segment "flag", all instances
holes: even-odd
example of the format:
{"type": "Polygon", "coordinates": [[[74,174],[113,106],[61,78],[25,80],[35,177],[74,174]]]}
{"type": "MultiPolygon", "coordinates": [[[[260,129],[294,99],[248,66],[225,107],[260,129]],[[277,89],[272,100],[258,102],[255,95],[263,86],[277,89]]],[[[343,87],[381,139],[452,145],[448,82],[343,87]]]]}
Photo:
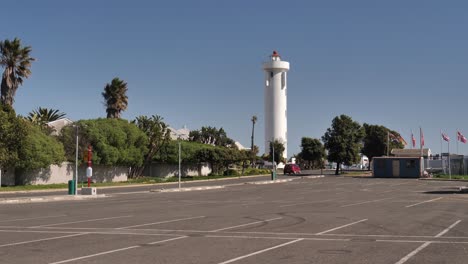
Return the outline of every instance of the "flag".
{"type": "Polygon", "coordinates": [[[416,140],[412,131],[411,132],[411,137],[413,149],[416,145],[416,140]]]}
{"type": "Polygon", "coordinates": [[[407,143],[401,135],[399,136],[399,140],[405,147],[407,144],[407,143]]]}
{"type": "Polygon", "coordinates": [[[395,143],[397,143],[401,141],[393,134],[389,132],[388,131],[390,139],[390,140],[395,143]]]}
{"type": "Polygon", "coordinates": [[[450,139],[448,135],[444,133],[442,133],[442,139],[448,142],[450,141],[450,139]]]}
{"type": "Polygon", "coordinates": [[[420,144],[421,148],[425,145],[424,136],[422,130],[422,128],[420,128],[420,144]]]}
{"type": "Polygon", "coordinates": [[[466,138],[461,132],[457,131],[457,140],[463,143],[467,143],[467,139],[466,138]]]}

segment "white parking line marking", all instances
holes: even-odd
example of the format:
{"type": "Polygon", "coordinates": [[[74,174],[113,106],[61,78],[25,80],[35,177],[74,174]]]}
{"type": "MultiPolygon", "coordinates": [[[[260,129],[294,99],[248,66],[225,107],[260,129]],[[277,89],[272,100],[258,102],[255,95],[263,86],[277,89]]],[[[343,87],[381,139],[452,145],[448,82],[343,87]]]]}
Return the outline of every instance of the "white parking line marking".
{"type": "Polygon", "coordinates": [[[440,237],[447,233],[447,232],[461,222],[461,220],[456,221],[454,224],[453,224],[444,230],[440,233],[435,236],[436,237],[440,237]]]}
{"type": "Polygon", "coordinates": [[[343,228],[359,223],[369,220],[367,219],[363,219],[352,223],[341,226],[331,229],[318,233],[315,234],[317,235],[322,235],[339,229],[343,228]]]}
{"type": "Polygon", "coordinates": [[[0,221],[0,223],[8,222],[21,221],[33,220],[40,219],[53,218],[60,217],[64,217],[67,215],[57,215],[53,216],[47,216],[41,217],[25,218],[16,219],[4,220],[0,221]]]}
{"type": "Polygon", "coordinates": [[[280,217],[276,218],[270,219],[259,221],[253,222],[245,224],[234,226],[223,228],[215,230],[209,231],[212,232],[217,232],[235,228],[247,226],[256,224],[263,223],[276,220],[283,219],[280,217]]]}
{"type": "MultiPolygon", "coordinates": [[[[282,237],[262,236],[239,236],[219,235],[208,235],[204,237],[213,238],[232,238],[251,239],[273,239],[286,240],[290,240],[299,239],[296,237],[282,237]]],[[[338,239],[328,238],[299,238],[304,240],[319,241],[350,241],[350,239],[342,239],[336,238],[338,239]]]]}
{"type": "MultiPolygon", "coordinates": [[[[71,262],[84,259],[90,258],[103,255],[109,254],[113,253],[127,250],[137,248],[142,247],[141,245],[138,245],[134,246],[108,251],[102,252],[90,255],[80,257],[66,260],[61,261],[57,262],[49,263],[50,264],[58,264],[71,262]]],[[[149,243],[146,245],[151,245],[158,244],[175,240],[176,240],[188,237],[186,236],[181,236],[183,237],[178,237],[155,242],[149,243]]]]}
{"type": "Polygon", "coordinates": [[[187,220],[202,218],[206,217],[204,216],[196,216],[198,217],[193,217],[177,219],[164,221],[149,223],[137,225],[128,226],[124,227],[116,228],[117,229],[126,229],[138,227],[153,225],[155,225],[167,223],[182,221],[187,220]]]}
{"type": "Polygon", "coordinates": [[[0,245],[0,249],[2,247],[6,247],[11,246],[20,245],[32,243],[44,241],[60,239],[70,237],[86,235],[88,233],[80,233],[78,234],[74,233],[76,234],[62,236],[49,238],[40,239],[27,241],[20,242],[7,244],[0,245]]]}
{"type": "Polygon", "coordinates": [[[263,253],[271,250],[289,245],[303,240],[304,239],[295,239],[297,240],[290,241],[286,243],[281,244],[276,246],[265,249],[246,255],[242,256],[229,260],[219,263],[220,264],[225,264],[234,262],[248,257],[263,253]]]}
{"type": "Polygon", "coordinates": [[[292,206],[303,205],[317,203],[331,201],[336,200],[338,199],[328,199],[326,200],[322,200],[309,202],[305,202],[292,204],[282,205],[278,207],[288,207],[292,206]]]}
{"type": "Polygon", "coordinates": [[[370,203],[386,200],[394,198],[392,197],[388,198],[386,198],[375,200],[368,201],[351,204],[343,205],[340,207],[346,207],[358,205],[370,203]]]}
{"type": "Polygon", "coordinates": [[[67,222],[51,224],[28,227],[30,228],[34,228],[47,227],[61,225],[79,223],[89,222],[98,221],[114,219],[123,218],[133,217],[130,215],[126,216],[122,216],[114,217],[102,218],[85,220],[79,221],[67,222]]]}
{"type": "Polygon", "coordinates": [[[402,264],[409,260],[409,259],[415,255],[420,251],[431,244],[431,242],[426,242],[416,249],[404,257],[399,261],[394,264],[402,264]]]}
{"type": "Polygon", "coordinates": [[[425,201],[410,205],[404,207],[408,208],[422,204],[431,202],[442,199],[444,197],[439,197],[437,198],[425,201]]]}

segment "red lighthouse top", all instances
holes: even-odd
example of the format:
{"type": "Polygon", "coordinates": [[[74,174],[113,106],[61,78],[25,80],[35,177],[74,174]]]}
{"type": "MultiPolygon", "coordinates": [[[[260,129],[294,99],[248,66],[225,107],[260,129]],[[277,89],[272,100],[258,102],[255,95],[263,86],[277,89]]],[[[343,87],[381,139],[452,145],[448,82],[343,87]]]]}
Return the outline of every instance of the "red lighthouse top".
{"type": "Polygon", "coordinates": [[[280,57],[279,53],[275,50],[274,49],[272,56],[273,57],[280,57]]]}

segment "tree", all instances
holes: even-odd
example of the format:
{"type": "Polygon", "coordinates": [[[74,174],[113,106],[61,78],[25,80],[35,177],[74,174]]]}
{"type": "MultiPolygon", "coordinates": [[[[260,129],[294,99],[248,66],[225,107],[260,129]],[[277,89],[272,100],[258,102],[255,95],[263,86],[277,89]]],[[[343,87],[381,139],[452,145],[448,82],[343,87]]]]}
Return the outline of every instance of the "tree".
{"type": "Polygon", "coordinates": [[[284,144],[278,140],[275,139],[273,142],[270,142],[269,153],[269,160],[272,160],[272,156],[274,152],[274,160],[276,164],[280,163],[281,162],[285,162],[285,158],[283,157],[283,153],[285,149],[284,144]]]}
{"type": "Polygon", "coordinates": [[[52,109],[44,108],[39,107],[37,110],[34,110],[30,112],[26,118],[29,121],[33,124],[38,126],[45,132],[50,135],[53,131],[54,130],[53,128],[48,126],[47,123],[58,120],[59,119],[65,116],[66,114],[56,109],[52,109]]]}
{"type": "Polygon", "coordinates": [[[110,84],[106,84],[106,85],[102,94],[105,100],[104,104],[106,108],[107,118],[121,118],[121,112],[126,111],[128,104],[128,98],[126,94],[127,90],[127,83],[117,77],[112,80],[110,84]]]}
{"type": "Polygon", "coordinates": [[[59,164],[65,161],[65,153],[63,145],[55,138],[48,135],[38,127],[30,124],[23,124],[26,126],[27,134],[18,150],[18,161],[15,165],[15,185],[22,185],[26,183],[24,179],[21,176],[22,172],[31,170],[48,168],[51,164],[59,164]]]}
{"type": "Polygon", "coordinates": [[[16,165],[19,160],[18,151],[23,143],[27,133],[25,121],[20,118],[17,118],[15,112],[10,106],[6,105],[0,105],[0,169],[8,168],[12,168],[16,165]]]}
{"type": "Polygon", "coordinates": [[[159,116],[155,115],[150,117],[144,116],[140,116],[136,118],[133,122],[143,133],[145,133],[148,139],[147,144],[147,153],[146,151],[143,165],[132,168],[130,176],[133,177],[138,177],[142,175],[146,166],[150,164],[155,156],[170,140],[170,131],[167,125],[163,122],[163,118],[159,116]]]}
{"type": "Polygon", "coordinates": [[[319,139],[311,138],[307,137],[303,137],[301,140],[301,151],[299,155],[301,159],[302,160],[308,164],[308,167],[312,168],[316,167],[321,168],[323,164],[323,159],[325,156],[325,150],[323,145],[320,141],[319,139]]]}
{"type": "Polygon", "coordinates": [[[16,38],[13,41],[7,40],[0,42],[0,65],[5,69],[2,76],[0,103],[11,106],[13,105],[15,95],[19,86],[23,84],[23,79],[29,77],[31,73],[30,66],[35,59],[31,57],[30,58],[31,46],[22,47],[20,39],[16,38]]]}
{"type": "MultiPolygon", "coordinates": [[[[388,137],[389,133],[393,135],[398,139],[401,137],[399,133],[395,131],[389,129],[384,126],[378,125],[371,125],[364,122],[363,126],[366,135],[363,140],[362,154],[366,155],[369,159],[369,163],[375,157],[386,155],[388,142],[388,137]]],[[[404,148],[403,143],[399,140],[390,139],[390,143],[389,150],[396,148],[404,148]]],[[[370,171],[370,165],[369,168],[370,171]]]]}
{"type": "Polygon", "coordinates": [[[189,133],[189,140],[195,142],[216,146],[231,147],[236,147],[233,140],[227,137],[227,135],[223,128],[218,129],[215,127],[207,126],[209,127],[203,127],[199,130],[194,130],[189,133]]]}
{"type": "MultiPolygon", "coordinates": [[[[144,159],[144,155],[147,151],[147,146],[148,138],[138,127],[126,120],[120,119],[102,119],[82,120],[78,121],[74,125],[78,127],[79,139],[79,148],[78,152],[80,161],[83,159],[82,155],[90,144],[93,149],[92,160],[94,164],[98,164],[114,166],[127,166],[132,167],[142,166],[144,159]]],[[[70,125],[62,129],[62,134],[58,137],[63,144],[65,149],[67,160],[75,162],[76,134],[76,128],[70,125]]]]}
{"type": "Polygon", "coordinates": [[[252,123],[252,128],[251,145],[251,164],[253,168],[255,164],[256,153],[255,155],[254,151],[254,134],[255,124],[257,121],[257,116],[253,115],[251,119],[252,123]]]}
{"type": "Polygon", "coordinates": [[[341,164],[350,165],[359,161],[360,155],[360,151],[365,132],[359,123],[355,122],[347,115],[336,116],[332,121],[332,126],[327,131],[322,138],[326,149],[328,150],[328,160],[332,162],[336,162],[337,164],[335,175],[338,175],[341,164]]]}

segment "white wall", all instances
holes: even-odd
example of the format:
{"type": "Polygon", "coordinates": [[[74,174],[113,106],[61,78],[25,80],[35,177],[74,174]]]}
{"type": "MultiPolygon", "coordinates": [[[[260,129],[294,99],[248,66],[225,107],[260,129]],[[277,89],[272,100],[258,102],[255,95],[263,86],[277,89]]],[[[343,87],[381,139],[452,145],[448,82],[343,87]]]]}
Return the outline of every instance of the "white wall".
{"type": "MultiPolygon", "coordinates": [[[[149,167],[145,169],[143,176],[156,177],[165,177],[178,176],[178,164],[153,163],[149,167]]],[[[205,176],[209,175],[212,171],[210,164],[195,165],[197,164],[182,164],[181,169],[181,176],[205,176]]]]}
{"type": "MultiPolygon", "coordinates": [[[[21,175],[20,179],[26,184],[38,185],[41,184],[50,184],[67,183],[68,181],[73,179],[75,172],[75,167],[74,163],[65,162],[60,165],[52,165],[47,169],[42,169],[26,172],[21,175]]],[[[128,167],[120,167],[96,165],[93,168],[93,176],[92,178],[93,182],[113,182],[126,181],[128,178],[128,167]]],[[[87,181],[86,172],[86,166],[84,165],[78,168],[79,181],[87,181]]],[[[15,182],[13,177],[12,185],[15,182]]]]}

